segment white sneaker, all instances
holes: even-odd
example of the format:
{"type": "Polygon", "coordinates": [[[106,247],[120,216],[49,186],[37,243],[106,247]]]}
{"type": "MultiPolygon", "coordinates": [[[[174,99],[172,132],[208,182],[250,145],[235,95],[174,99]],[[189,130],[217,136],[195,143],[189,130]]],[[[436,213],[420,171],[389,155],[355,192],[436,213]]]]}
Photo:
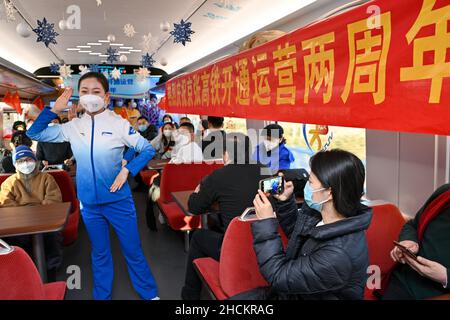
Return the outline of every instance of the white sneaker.
{"type": "Polygon", "coordinates": [[[164,218],[162,214],[160,212],[158,218],[158,219],[161,225],[165,224],[166,223],[164,218]]]}
{"type": "Polygon", "coordinates": [[[161,300],[160,297],[157,296],[151,299],[152,300],[161,300]]]}

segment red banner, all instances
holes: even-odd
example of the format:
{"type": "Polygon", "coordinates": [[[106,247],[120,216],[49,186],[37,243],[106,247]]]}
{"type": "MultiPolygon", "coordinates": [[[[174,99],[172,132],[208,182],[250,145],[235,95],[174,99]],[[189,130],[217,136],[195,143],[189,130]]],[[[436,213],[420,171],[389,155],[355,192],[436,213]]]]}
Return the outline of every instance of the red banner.
{"type": "Polygon", "coordinates": [[[182,76],[172,79],[166,83],[166,97],[163,106],[168,112],[235,117],[317,124],[450,135],[450,0],[375,0],[352,10],[307,26],[261,46],[243,52],[182,76]]]}
{"type": "Polygon", "coordinates": [[[6,93],[4,96],[3,102],[15,109],[17,112],[17,113],[21,114],[22,112],[21,104],[20,101],[20,97],[18,93],[11,94],[10,92],[6,92],[6,93]]]}
{"type": "Polygon", "coordinates": [[[31,103],[33,104],[38,108],[41,110],[45,109],[44,108],[44,104],[42,100],[41,96],[39,96],[31,103]]]}

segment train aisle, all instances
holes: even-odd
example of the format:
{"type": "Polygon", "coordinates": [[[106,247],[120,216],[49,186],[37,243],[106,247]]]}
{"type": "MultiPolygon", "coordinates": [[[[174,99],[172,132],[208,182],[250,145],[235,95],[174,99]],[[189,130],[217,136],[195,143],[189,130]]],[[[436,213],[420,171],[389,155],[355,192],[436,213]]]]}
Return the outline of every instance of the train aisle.
{"type": "MultiPolygon", "coordinates": [[[[146,226],[145,219],[145,192],[134,192],[133,195],[137,209],[139,230],[144,253],[148,261],[159,288],[159,295],[161,299],[180,299],[180,294],[184,279],[186,253],[184,252],[183,235],[169,230],[167,226],[158,224],[158,232],[149,231],[146,226]]],[[[92,274],[90,262],[90,246],[89,239],[82,220],[80,220],[79,237],[73,245],[64,248],[64,255],[63,264],[57,275],[57,280],[65,281],[70,275],[66,271],[69,266],[76,265],[81,268],[81,289],[67,290],[66,300],[92,300],[92,274]]],[[[112,231],[111,236],[111,246],[114,262],[114,286],[112,299],[127,300],[141,299],[134,290],[129,278],[125,260],[120,251],[120,245],[116,235],[112,231]]]]}

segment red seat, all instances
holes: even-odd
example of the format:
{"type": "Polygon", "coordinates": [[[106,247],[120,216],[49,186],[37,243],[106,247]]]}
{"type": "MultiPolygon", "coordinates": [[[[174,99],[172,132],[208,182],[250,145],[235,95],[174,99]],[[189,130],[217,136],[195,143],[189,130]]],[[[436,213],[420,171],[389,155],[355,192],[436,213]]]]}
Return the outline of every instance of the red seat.
{"type": "Polygon", "coordinates": [[[139,173],[142,180],[145,185],[149,186],[152,184],[154,176],[157,175],[158,175],[158,171],[154,170],[141,170],[140,173],[139,173]]]}
{"type": "MultiPolygon", "coordinates": [[[[68,220],[66,225],[62,231],[65,246],[72,244],[76,240],[78,236],[78,230],[80,215],[80,209],[79,202],[76,195],[72,179],[66,171],[62,170],[52,170],[46,172],[53,176],[61,191],[62,195],[62,200],[65,202],[70,202],[72,203],[70,212],[68,220]]],[[[8,177],[12,174],[0,174],[0,186],[8,177]]]]}
{"type": "MultiPolygon", "coordinates": [[[[389,204],[384,204],[382,205],[377,205],[372,207],[373,211],[373,215],[371,223],[368,228],[366,234],[369,252],[369,265],[379,266],[381,273],[381,281],[382,289],[385,289],[387,277],[392,271],[396,264],[389,255],[394,246],[393,241],[397,240],[405,221],[399,210],[395,205],[389,204]]],[[[373,295],[374,291],[366,286],[364,295],[366,300],[372,300],[377,298],[373,295]]]]}
{"type": "Polygon", "coordinates": [[[63,300],[65,295],[66,287],[66,283],[62,281],[47,284],[43,284],[39,274],[32,260],[24,250],[18,247],[10,247],[14,250],[8,253],[0,254],[0,300],[63,300]]]}
{"type": "Polygon", "coordinates": [[[174,203],[171,193],[178,191],[194,190],[200,182],[202,178],[208,175],[215,170],[222,167],[223,163],[195,163],[193,164],[167,164],[162,171],[160,187],[160,197],[157,202],[158,206],[167,219],[168,225],[174,230],[189,231],[200,227],[201,223],[199,216],[190,217],[185,215],[181,209],[174,203]]]}
{"type": "MultiPolygon", "coordinates": [[[[220,262],[210,258],[204,258],[193,260],[198,273],[214,298],[222,300],[240,293],[259,287],[267,286],[268,283],[260,273],[256,255],[253,246],[253,236],[251,230],[251,221],[242,221],[236,216],[229,225],[225,234],[221,250],[220,262]]],[[[288,241],[285,235],[280,228],[280,234],[283,246],[286,247],[288,241]]]]}

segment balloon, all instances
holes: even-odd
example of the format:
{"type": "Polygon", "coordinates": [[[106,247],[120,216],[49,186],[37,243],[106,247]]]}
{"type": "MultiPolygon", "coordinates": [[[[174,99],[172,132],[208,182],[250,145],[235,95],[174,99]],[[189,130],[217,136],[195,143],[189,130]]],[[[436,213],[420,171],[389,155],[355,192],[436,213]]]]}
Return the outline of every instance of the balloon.
{"type": "Polygon", "coordinates": [[[170,27],[170,23],[166,21],[165,22],[161,22],[160,25],[160,27],[161,31],[165,32],[169,31],[170,27]]]}
{"type": "Polygon", "coordinates": [[[61,30],[65,30],[68,29],[67,22],[64,20],[60,20],[58,25],[61,30]]]}
{"type": "Polygon", "coordinates": [[[109,34],[107,37],[107,40],[111,42],[114,42],[116,39],[114,35],[113,34],[109,34]]]}
{"type": "Polygon", "coordinates": [[[124,63],[127,62],[128,59],[126,55],[121,55],[119,58],[120,62],[124,63]]]}
{"type": "Polygon", "coordinates": [[[31,34],[31,30],[29,26],[25,23],[22,22],[18,24],[16,28],[16,32],[21,36],[25,38],[29,37],[31,34]]]}
{"type": "Polygon", "coordinates": [[[160,63],[162,66],[166,66],[168,63],[166,58],[162,58],[160,59],[160,63]]]}

